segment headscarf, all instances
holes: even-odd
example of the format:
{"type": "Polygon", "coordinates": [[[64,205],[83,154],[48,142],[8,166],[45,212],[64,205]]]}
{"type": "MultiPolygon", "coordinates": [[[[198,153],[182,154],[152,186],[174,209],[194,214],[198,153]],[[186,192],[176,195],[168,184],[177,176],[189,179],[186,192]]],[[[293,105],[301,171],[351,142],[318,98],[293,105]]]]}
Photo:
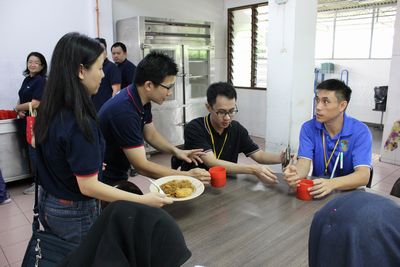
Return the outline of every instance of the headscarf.
{"type": "Polygon", "coordinates": [[[400,266],[400,206],[390,199],[374,194],[361,191],[355,191],[336,198],[327,203],[322,209],[315,214],[310,230],[309,243],[309,267],[321,266],[328,267],[339,266],[343,267],[348,266],[400,266]]]}
{"type": "Polygon", "coordinates": [[[186,246],[184,238],[180,229],[172,217],[163,210],[132,202],[124,201],[116,201],[107,206],[90,230],[87,236],[76,250],[66,258],[60,266],[79,267],[97,266],[106,267],[130,266],[149,267],[175,267],[181,265],[190,258],[191,253],[186,246]]]}

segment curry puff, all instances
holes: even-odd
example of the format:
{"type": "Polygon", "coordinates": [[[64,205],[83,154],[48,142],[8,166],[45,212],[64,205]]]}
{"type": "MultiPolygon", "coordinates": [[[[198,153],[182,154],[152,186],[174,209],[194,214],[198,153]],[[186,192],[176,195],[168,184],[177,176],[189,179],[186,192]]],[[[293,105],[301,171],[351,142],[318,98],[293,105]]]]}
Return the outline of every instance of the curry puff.
{"type": "Polygon", "coordinates": [[[195,190],[195,189],[192,183],[188,180],[173,180],[168,182],[161,185],[161,188],[168,197],[183,198],[190,196],[195,190]]]}

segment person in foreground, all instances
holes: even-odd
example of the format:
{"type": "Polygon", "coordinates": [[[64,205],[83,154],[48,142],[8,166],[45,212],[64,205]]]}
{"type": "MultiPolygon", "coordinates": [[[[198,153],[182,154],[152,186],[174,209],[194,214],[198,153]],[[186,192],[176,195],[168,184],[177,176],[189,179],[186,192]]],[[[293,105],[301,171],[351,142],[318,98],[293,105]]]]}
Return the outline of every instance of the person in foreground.
{"type": "Polygon", "coordinates": [[[104,200],[110,202],[117,200],[126,200],[158,207],[171,203],[172,200],[158,193],[150,193],[141,196],[122,191],[100,182],[105,144],[96,119],[96,111],[91,101],[90,96],[96,93],[104,75],[102,68],[104,58],[102,54],[103,49],[99,43],[93,39],[78,33],[68,33],[61,38],[54,49],[48,81],[38,113],[34,129],[36,142],[37,162],[37,173],[40,186],[39,201],[39,215],[40,221],[46,230],[74,244],[79,244],[97,217],[98,213],[98,204],[96,199],[104,200]]]}
{"type": "MultiPolygon", "coordinates": [[[[188,123],[184,130],[185,145],[185,149],[203,149],[206,154],[201,157],[203,163],[202,167],[207,168],[214,166],[224,166],[229,174],[234,174],[243,173],[256,175],[260,181],[268,183],[277,183],[277,177],[271,169],[263,165],[253,164],[255,165],[241,164],[237,163],[239,153],[243,153],[255,161],[260,164],[281,164],[284,159],[284,154],[278,154],[262,151],[253,141],[250,137],[247,130],[237,121],[232,119],[238,111],[236,105],[237,95],[233,86],[224,82],[219,82],[210,85],[207,91],[207,102],[206,107],[209,112],[207,116],[197,118],[188,123]]],[[[182,170],[187,170],[196,166],[185,162],[181,166],[182,170]]]]}
{"type": "Polygon", "coordinates": [[[207,184],[210,180],[210,176],[207,171],[197,168],[187,172],[178,171],[152,162],[147,160],[144,144],[144,140],[160,151],[174,155],[180,159],[190,162],[202,162],[199,156],[203,153],[201,149],[187,150],[182,150],[169,143],[156,129],[152,121],[151,101],[161,105],[172,93],[175,83],[177,71],[177,65],[171,58],[161,53],[151,52],[137,65],[134,83],[123,90],[104,104],[99,113],[99,117],[101,129],[107,143],[106,147],[105,162],[106,166],[103,177],[105,182],[111,184],[128,178],[127,173],[131,164],[142,175],[154,178],[172,175],[187,175],[197,178],[207,184]]]}
{"type": "Polygon", "coordinates": [[[335,267],[372,266],[370,267],[381,266],[390,267],[400,266],[400,226],[399,222],[400,214],[400,208],[399,204],[385,197],[362,191],[354,191],[337,197],[330,201],[319,211],[315,215],[311,225],[309,239],[309,267],[316,267],[320,266],[329,267],[335,267]]]}
{"type": "Polygon", "coordinates": [[[313,168],[312,175],[317,178],[314,181],[314,185],[310,190],[310,194],[315,198],[321,198],[335,190],[348,190],[367,185],[370,176],[372,156],[372,136],[367,126],[363,123],[349,116],[347,116],[345,112],[350,100],[351,94],[351,90],[346,84],[339,80],[331,79],[320,83],[317,87],[317,92],[315,98],[315,106],[316,116],[303,124],[300,133],[298,159],[296,165],[289,165],[284,172],[285,179],[290,186],[295,187],[300,179],[307,177],[312,163],[313,168]]]}
{"type": "Polygon", "coordinates": [[[76,267],[99,266],[105,267],[124,266],[153,267],[175,267],[180,266],[190,258],[191,252],[187,247],[182,233],[174,219],[164,210],[126,201],[117,201],[112,203],[104,210],[90,230],[86,238],[77,249],[68,256],[60,265],[60,267],[76,267]]]}

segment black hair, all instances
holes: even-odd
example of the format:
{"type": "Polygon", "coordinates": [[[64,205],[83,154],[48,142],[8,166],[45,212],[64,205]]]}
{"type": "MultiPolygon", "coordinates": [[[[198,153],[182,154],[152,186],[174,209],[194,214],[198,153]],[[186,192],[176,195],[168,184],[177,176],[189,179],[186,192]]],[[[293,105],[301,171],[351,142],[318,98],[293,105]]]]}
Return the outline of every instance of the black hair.
{"type": "Polygon", "coordinates": [[[104,45],[104,49],[106,50],[107,48],[107,44],[105,39],[103,38],[95,38],[95,40],[97,40],[99,42],[104,45]]]}
{"type": "Polygon", "coordinates": [[[226,82],[218,82],[210,85],[207,90],[207,101],[210,106],[213,106],[216,102],[217,95],[218,96],[224,96],[228,98],[229,99],[237,99],[237,94],[235,88],[230,84],[226,82]]]}
{"type": "Polygon", "coordinates": [[[112,52],[112,48],[117,47],[121,47],[121,48],[125,54],[127,52],[127,48],[126,48],[125,44],[124,44],[121,42],[117,42],[113,44],[111,48],[111,50],[112,52]]]}
{"type": "Polygon", "coordinates": [[[35,124],[35,132],[36,142],[40,144],[44,141],[47,135],[50,123],[57,113],[66,108],[71,110],[74,114],[78,125],[85,137],[90,141],[94,140],[90,126],[90,119],[97,120],[96,112],[87,90],[79,78],[79,72],[81,67],[90,69],[96,61],[102,54],[104,50],[100,43],[91,38],[76,32],[72,32],[65,35],[58,41],[53,52],[50,71],[48,79],[40,105],[38,109],[38,115],[35,124]]]}
{"type": "Polygon", "coordinates": [[[27,76],[31,73],[30,72],[28,68],[28,63],[29,59],[31,56],[35,56],[35,57],[39,58],[41,64],[43,68],[42,69],[38,74],[44,76],[46,76],[47,72],[47,62],[45,58],[41,53],[37,52],[32,52],[28,54],[26,61],[26,68],[23,72],[24,77],[25,76],[27,76]]]}
{"type": "Polygon", "coordinates": [[[334,91],[337,98],[339,102],[346,100],[348,104],[350,101],[352,91],[344,82],[336,79],[328,79],[318,84],[317,89],[332,91],[334,91]]]}
{"type": "Polygon", "coordinates": [[[135,73],[135,85],[143,85],[146,81],[150,81],[156,84],[162,83],[164,79],[168,76],[173,76],[177,74],[178,70],[177,65],[172,58],[165,54],[160,52],[153,51],[147,55],[140,61],[136,68],[135,73]]]}

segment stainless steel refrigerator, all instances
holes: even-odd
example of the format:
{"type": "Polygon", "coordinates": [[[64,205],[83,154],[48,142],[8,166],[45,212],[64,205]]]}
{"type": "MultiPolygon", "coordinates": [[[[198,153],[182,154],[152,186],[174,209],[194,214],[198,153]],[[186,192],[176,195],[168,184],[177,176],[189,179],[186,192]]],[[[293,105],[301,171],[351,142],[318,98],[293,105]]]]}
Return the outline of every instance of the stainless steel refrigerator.
{"type": "MultiPolygon", "coordinates": [[[[207,111],[205,107],[206,99],[206,90],[209,84],[214,82],[214,36],[212,23],[208,22],[192,21],[181,21],[170,19],[147,17],[138,16],[117,21],[116,27],[117,31],[117,40],[124,43],[127,47],[128,55],[128,59],[136,64],[146,55],[152,51],[158,51],[166,54],[173,58],[178,65],[179,71],[177,76],[176,85],[172,95],[161,105],[152,104],[153,121],[158,131],[169,141],[175,145],[179,145],[183,144],[183,128],[186,123],[197,117],[206,115],[207,111]]],[[[150,146],[147,151],[153,150],[150,146]]]]}

